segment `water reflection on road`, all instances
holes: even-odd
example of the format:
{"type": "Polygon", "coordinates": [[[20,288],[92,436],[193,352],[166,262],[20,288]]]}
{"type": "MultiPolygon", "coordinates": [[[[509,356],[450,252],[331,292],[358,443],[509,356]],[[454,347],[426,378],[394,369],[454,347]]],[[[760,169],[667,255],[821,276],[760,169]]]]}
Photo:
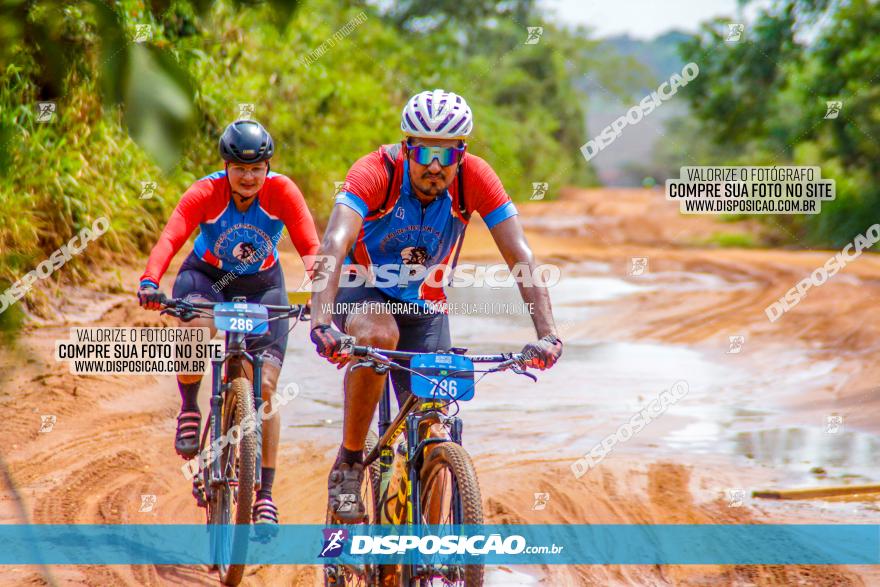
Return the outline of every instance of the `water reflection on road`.
{"type": "MultiPolygon", "coordinates": [[[[880,444],[880,439],[872,435],[843,430],[829,434],[825,421],[815,418],[798,427],[783,419],[782,403],[787,397],[831,383],[836,361],[814,359],[806,349],[790,348],[776,349],[772,360],[745,355],[732,356],[676,345],[602,340],[602,332],[591,337],[566,339],[565,357],[553,370],[539,374],[538,384],[511,373],[489,375],[478,385],[475,400],[461,406],[466,446],[472,454],[512,454],[540,457],[581,456],[680,379],[687,382],[689,393],[629,441],[614,450],[641,452],[647,449],[663,454],[692,453],[729,456],[789,470],[793,478],[802,479],[813,467],[825,467],[830,477],[856,474],[870,479],[871,458],[880,444]]],[[[302,389],[299,397],[283,409],[284,439],[294,444],[307,440],[331,447],[339,442],[342,410],[342,373],[317,357],[308,338],[308,324],[300,324],[291,336],[281,383],[296,382],[302,389]]],[[[558,323],[577,323],[605,310],[601,303],[653,288],[651,281],[633,283],[605,275],[566,277],[553,288],[554,311],[558,323]]],[[[474,352],[518,351],[533,335],[529,316],[521,312],[496,313],[492,315],[452,315],[453,342],[474,352]]],[[[450,288],[449,302],[464,307],[510,308],[522,302],[516,287],[490,288],[450,288]]],[[[688,287],[727,288],[720,278],[695,275],[681,281],[688,287]]]]}

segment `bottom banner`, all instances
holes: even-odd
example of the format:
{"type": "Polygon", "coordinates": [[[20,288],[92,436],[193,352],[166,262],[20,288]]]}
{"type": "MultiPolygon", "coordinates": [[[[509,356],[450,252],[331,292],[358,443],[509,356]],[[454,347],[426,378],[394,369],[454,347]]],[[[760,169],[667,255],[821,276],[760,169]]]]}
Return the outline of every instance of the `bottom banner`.
{"type": "Polygon", "coordinates": [[[353,525],[349,526],[279,525],[275,536],[266,537],[250,526],[161,525],[0,525],[0,564],[214,564],[218,562],[241,564],[430,563],[457,564],[739,564],[880,564],[880,525],[499,525],[424,527],[353,525]]]}

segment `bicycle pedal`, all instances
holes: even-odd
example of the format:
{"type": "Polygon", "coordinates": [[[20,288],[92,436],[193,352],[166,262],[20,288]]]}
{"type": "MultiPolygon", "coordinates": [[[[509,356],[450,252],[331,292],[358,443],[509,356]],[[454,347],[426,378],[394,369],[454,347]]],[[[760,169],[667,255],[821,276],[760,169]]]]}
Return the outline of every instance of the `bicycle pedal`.
{"type": "Polygon", "coordinates": [[[207,508],[207,499],[204,490],[201,488],[193,487],[192,494],[196,501],[198,507],[203,508],[207,508]]]}
{"type": "Polygon", "coordinates": [[[336,565],[324,565],[324,574],[326,579],[327,585],[344,585],[345,579],[341,567],[336,565]]]}
{"type": "Polygon", "coordinates": [[[341,566],[343,567],[353,574],[361,578],[365,578],[368,574],[367,569],[365,564],[342,564],[341,566]]]}
{"type": "Polygon", "coordinates": [[[197,502],[197,506],[203,508],[207,508],[207,499],[203,484],[202,485],[200,477],[196,477],[193,481],[192,486],[192,494],[197,502]]]}
{"type": "Polygon", "coordinates": [[[332,524],[337,525],[344,526],[359,525],[363,525],[368,524],[369,521],[368,514],[365,513],[363,517],[359,520],[345,520],[334,514],[332,518],[332,524]]]}

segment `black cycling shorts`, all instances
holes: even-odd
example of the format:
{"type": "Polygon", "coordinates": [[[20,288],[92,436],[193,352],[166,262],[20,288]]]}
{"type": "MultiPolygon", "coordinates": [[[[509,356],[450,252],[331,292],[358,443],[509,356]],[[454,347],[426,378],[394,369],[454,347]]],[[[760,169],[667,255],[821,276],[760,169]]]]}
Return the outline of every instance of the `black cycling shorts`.
{"type": "MultiPolygon", "coordinates": [[[[172,292],[174,298],[194,299],[201,298],[211,301],[224,302],[232,301],[233,297],[245,297],[248,302],[269,305],[289,305],[282,268],[278,262],[268,269],[255,274],[231,275],[222,281],[228,272],[212,266],[191,253],[185,260],[180,269],[175,280],[172,292]]],[[[275,364],[280,368],[286,351],[289,326],[287,318],[269,321],[269,330],[261,335],[251,335],[246,337],[247,348],[250,352],[262,355],[264,359],[275,364]]]]}
{"type": "MultiPolygon", "coordinates": [[[[451,346],[451,338],[448,314],[421,310],[414,304],[407,304],[390,298],[377,288],[364,285],[355,287],[341,287],[337,295],[333,320],[338,329],[345,332],[348,318],[357,311],[364,311],[366,305],[372,303],[382,304],[386,302],[398,305],[398,310],[405,304],[407,311],[391,312],[399,330],[399,338],[396,350],[414,352],[433,352],[441,350],[448,350],[451,346]]],[[[393,370],[391,376],[399,407],[403,404],[410,392],[410,374],[404,371],[393,370]]],[[[407,367],[410,361],[396,361],[407,367]]]]}

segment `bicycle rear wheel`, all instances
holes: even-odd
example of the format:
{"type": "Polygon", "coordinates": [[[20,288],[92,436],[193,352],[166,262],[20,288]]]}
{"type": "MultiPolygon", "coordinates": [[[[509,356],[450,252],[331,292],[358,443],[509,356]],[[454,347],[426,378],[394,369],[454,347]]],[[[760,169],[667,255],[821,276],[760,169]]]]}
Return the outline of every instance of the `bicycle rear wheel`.
{"type": "MultiPolygon", "coordinates": [[[[433,445],[421,469],[420,487],[421,524],[440,526],[439,534],[454,534],[451,525],[478,525],[483,523],[483,516],[481,494],[475,470],[468,454],[463,447],[453,441],[433,445]],[[444,533],[443,526],[450,526],[449,531],[444,533]]],[[[434,584],[434,579],[441,579],[443,585],[478,587],[483,585],[484,569],[482,565],[439,565],[405,566],[402,584],[411,587],[424,587],[434,584]]]]}
{"type": "MultiPolygon", "coordinates": [[[[377,565],[362,565],[357,568],[338,564],[329,564],[324,566],[324,587],[369,587],[376,585],[378,569],[377,565]]],[[[368,524],[375,524],[379,523],[378,509],[380,476],[378,460],[372,463],[369,468],[365,470],[364,479],[361,489],[361,498],[365,505],[368,524]]],[[[371,430],[367,437],[363,453],[365,457],[378,443],[377,436],[371,430]]],[[[327,525],[333,524],[333,514],[328,507],[325,521],[327,525]]]]}
{"type": "Polygon", "coordinates": [[[252,385],[246,377],[240,377],[233,380],[227,393],[223,408],[223,424],[221,428],[223,436],[228,435],[229,441],[220,454],[221,473],[225,483],[214,488],[213,498],[209,504],[209,523],[213,525],[211,537],[220,579],[224,585],[234,586],[239,584],[244,574],[245,564],[232,564],[233,560],[244,558],[247,552],[249,527],[254,496],[257,438],[256,440],[254,398],[252,385]],[[230,430],[237,426],[238,433],[230,435],[230,430]]]}

